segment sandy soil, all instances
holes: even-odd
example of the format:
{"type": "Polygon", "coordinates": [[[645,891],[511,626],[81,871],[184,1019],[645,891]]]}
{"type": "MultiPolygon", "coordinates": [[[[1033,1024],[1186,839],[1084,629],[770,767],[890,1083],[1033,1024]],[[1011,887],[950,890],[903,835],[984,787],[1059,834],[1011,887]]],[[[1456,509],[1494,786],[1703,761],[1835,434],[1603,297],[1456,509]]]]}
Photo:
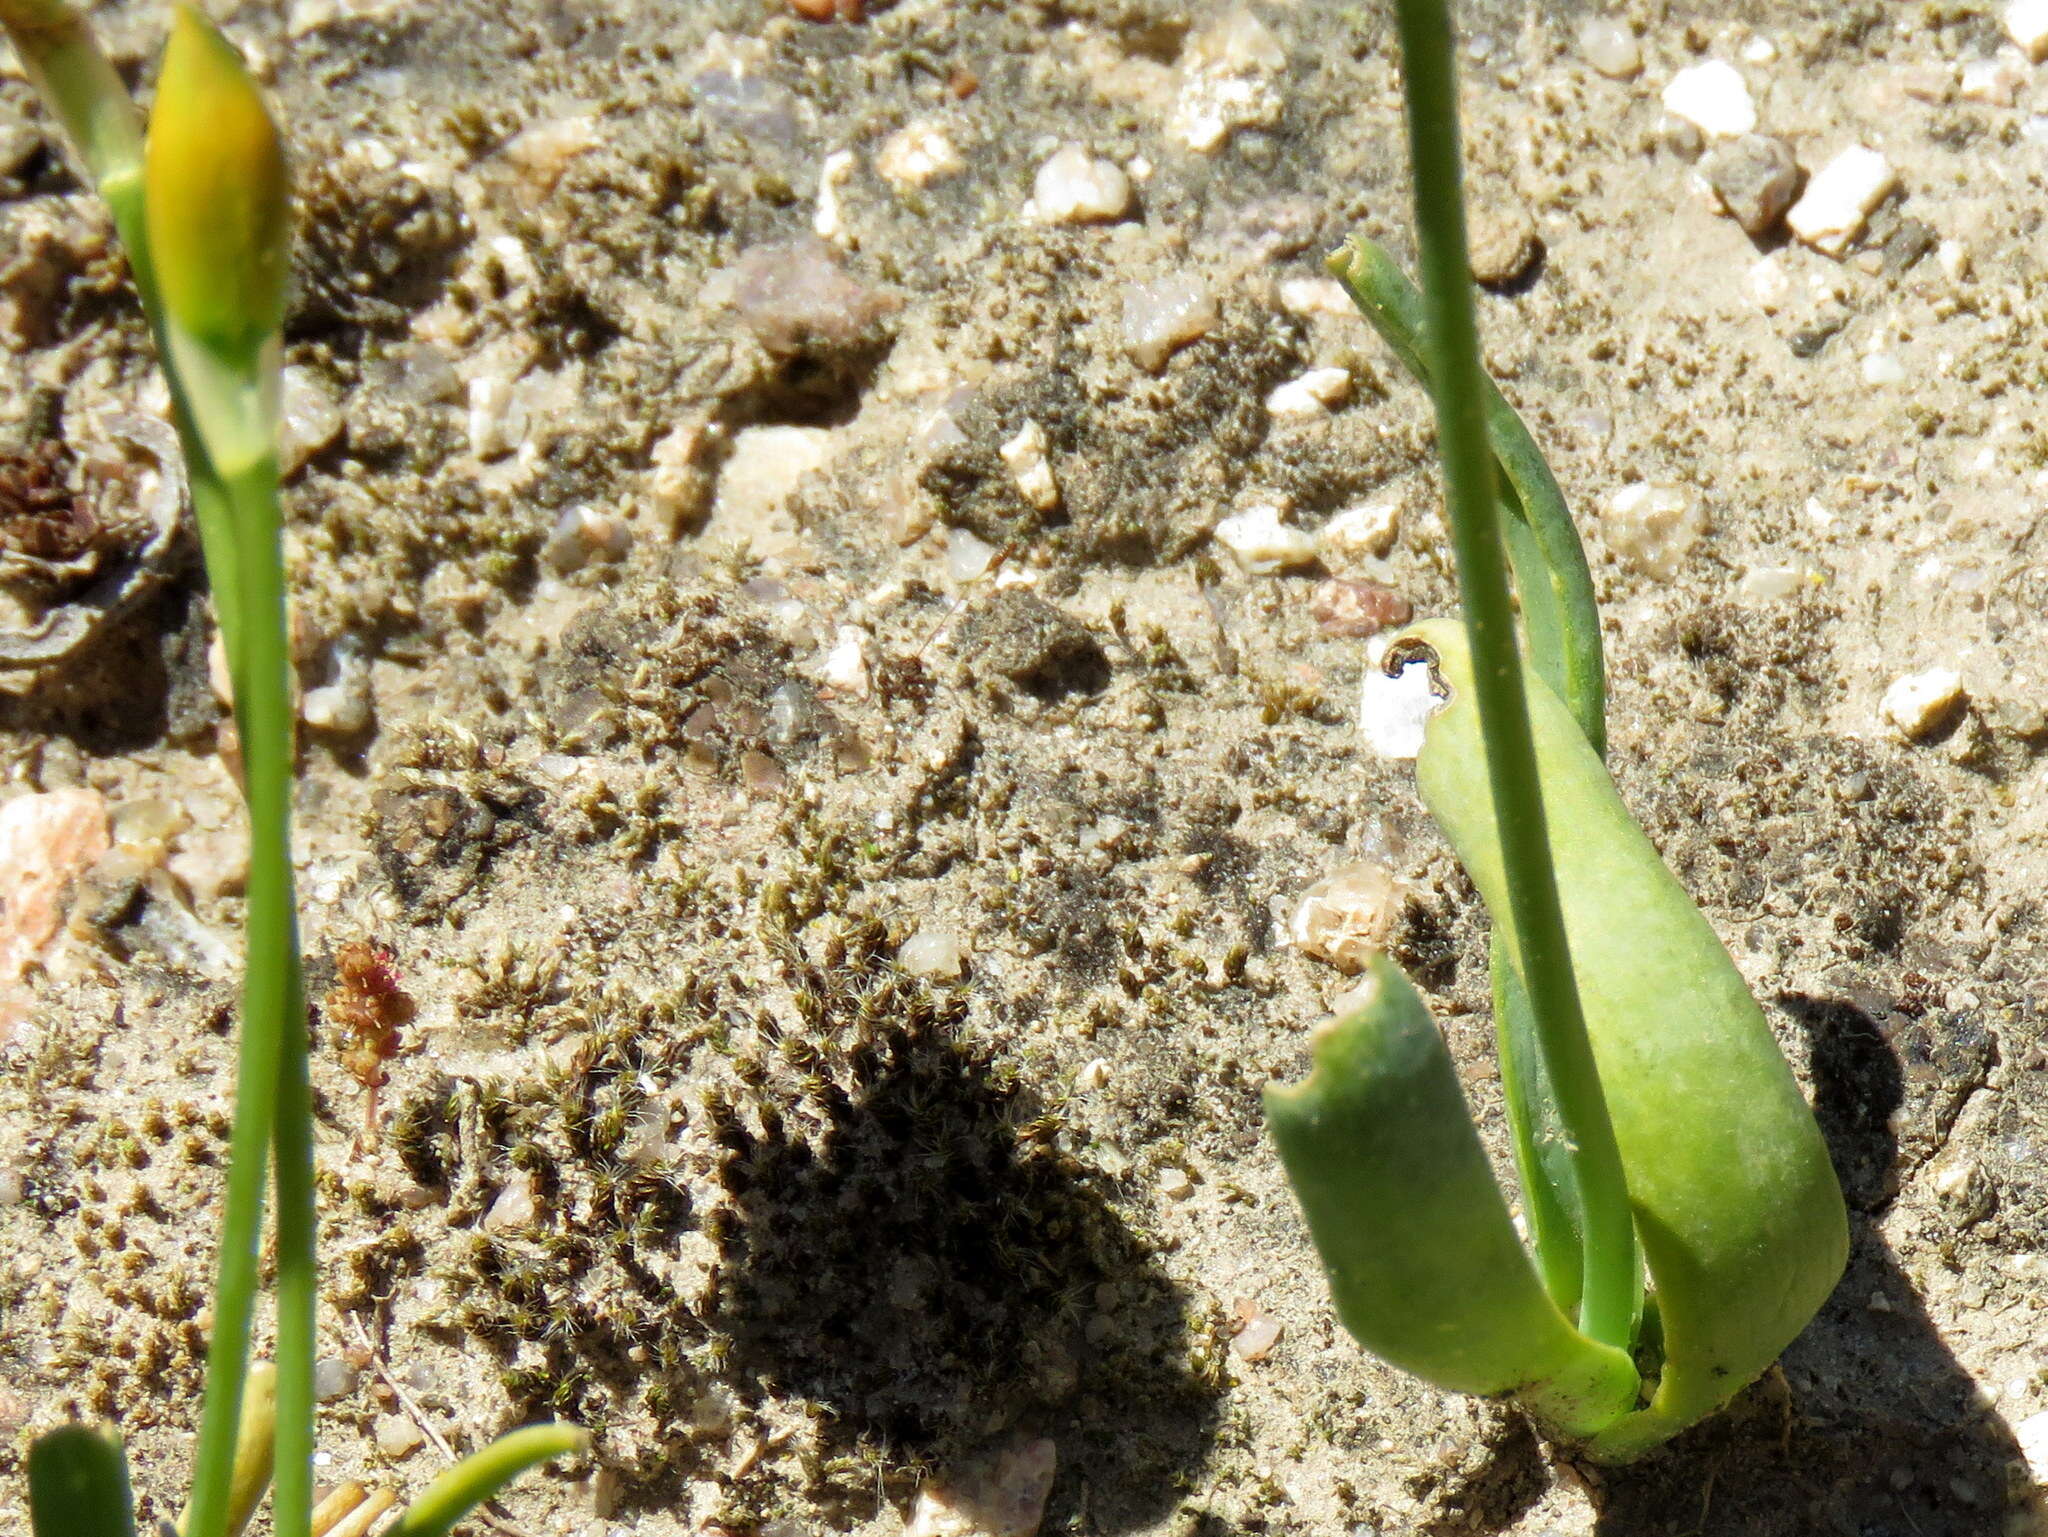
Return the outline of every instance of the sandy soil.
{"type": "MultiPolygon", "coordinates": [[[[1452,605],[1421,396],[1318,279],[1317,255],[1355,228],[1407,250],[1396,81],[1382,7],[1259,0],[869,1],[866,19],[811,24],[771,0],[296,1],[229,12],[229,30],[271,73],[301,171],[290,514],[309,712],[301,815],[306,937],[318,997],[346,943],[387,946],[418,1009],[370,1149],[362,1094],[321,1036],[326,1476],[417,1489],[456,1447],[543,1412],[593,1426],[595,1461],[523,1484],[503,1514],[529,1534],[897,1532],[925,1482],[1056,1456],[1043,1531],[1080,1533],[1975,1534],[2035,1529],[2022,1436],[2044,1441],[2048,1060],[2037,990],[2044,842],[2043,207],[2048,87],[1984,4],[1630,7],[1644,67],[1624,80],[1591,69],[1573,16],[1489,6],[1467,19],[1472,201],[1505,266],[1482,311],[1491,364],[1544,443],[1588,533],[1609,632],[1615,765],[1626,794],[1751,977],[1821,1113],[1855,1216],[1850,1274],[1776,1372],[1721,1419],[1632,1470],[1572,1467],[1501,1408],[1446,1397],[1375,1365],[1339,1331],[1257,1115],[1260,1084],[1302,1069],[1305,1033],[1349,979],[1285,940],[1285,915],[1318,878],[1377,859],[1404,883],[1395,948],[1431,996],[1496,1140],[1479,906],[1394,763],[1366,750],[1355,719],[1368,645],[1318,617],[1326,578],[1376,582],[1430,614],[1452,605]],[[1718,214],[1659,92],[1705,59],[1728,61],[1808,174],[1853,144],[1882,151],[1900,183],[1839,260],[1718,214]],[[1321,538],[1318,566],[1251,575],[1210,532],[1262,501],[1311,534],[1358,505],[1393,509],[1385,542],[1321,538]],[[1110,223],[1034,222],[1034,176],[1066,144],[1123,168],[1129,208],[1110,223]],[[1953,668],[1966,698],[1911,738],[1880,707],[1898,677],[1953,668]],[[1602,512],[1630,484],[1669,488],[1698,537],[1642,541],[1602,512]],[[1322,416],[1276,416],[1267,395],[1314,367],[1349,370],[1350,398],[1322,416]],[[1199,332],[1148,367],[1127,327],[1178,295],[1199,332]],[[1058,503],[1031,471],[1035,421],[1058,503]]],[[[129,1432],[149,1513],[169,1515],[190,1439],[228,1099],[239,846],[195,562],[159,550],[127,608],[59,661],[11,672],[0,737],[10,794],[88,788],[114,809],[113,838],[15,1002],[0,1109],[0,1525],[21,1532],[19,1446],[69,1411],[111,1415],[129,1432]]],[[[153,464],[107,415],[151,406],[149,352],[96,208],[69,177],[22,80],[0,80],[0,431],[102,461],[116,510],[146,497],[153,464]]],[[[101,20],[141,83],[161,19],[122,5],[101,20]]]]}

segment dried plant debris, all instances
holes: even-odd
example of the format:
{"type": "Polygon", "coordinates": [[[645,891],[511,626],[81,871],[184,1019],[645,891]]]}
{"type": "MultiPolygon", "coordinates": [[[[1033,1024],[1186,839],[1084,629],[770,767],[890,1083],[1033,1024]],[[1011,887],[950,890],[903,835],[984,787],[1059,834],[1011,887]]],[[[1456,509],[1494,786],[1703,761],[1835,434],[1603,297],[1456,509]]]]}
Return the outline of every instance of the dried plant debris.
{"type": "Polygon", "coordinates": [[[20,692],[37,684],[40,673],[70,658],[174,573],[182,524],[182,461],[174,437],[166,424],[137,416],[112,414],[97,421],[100,444],[91,460],[81,460],[63,438],[40,436],[24,449],[0,450],[0,690],[20,692]],[[137,447],[154,464],[139,470],[122,450],[137,447]]]}

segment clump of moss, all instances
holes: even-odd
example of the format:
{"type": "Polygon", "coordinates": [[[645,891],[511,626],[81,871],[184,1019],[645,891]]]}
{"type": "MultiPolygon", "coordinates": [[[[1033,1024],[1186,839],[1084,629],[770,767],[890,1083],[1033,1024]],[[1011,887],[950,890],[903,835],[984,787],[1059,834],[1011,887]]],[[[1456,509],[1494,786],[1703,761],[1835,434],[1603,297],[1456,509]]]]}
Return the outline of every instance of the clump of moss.
{"type": "MultiPolygon", "coordinates": [[[[435,1269],[450,1302],[437,1322],[490,1348],[518,1411],[572,1416],[598,1432],[600,1454],[649,1495],[696,1468],[707,1437],[723,1447],[741,1420],[798,1459],[812,1500],[871,1499],[878,1475],[901,1492],[930,1463],[963,1452],[999,1422],[1043,1412],[1075,1395],[1187,1389],[1178,1334],[1185,1321],[1168,1291],[1140,1279],[1144,1259],[1090,1175],[1063,1146],[1061,1116],[1025,1089],[990,1041],[968,1028],[962,998],[898,969],[882,925],[827,917],[798,931],[771,915],[741,961],[652,996],[618,983],[567,1004],[585,1025],[549,1051],[546,1068],[517,1083],[441,1084],[403,1107],[391,1136],[413,1178],[449,1189],[450,1220],[471,1225],[435,1269]],[[1084,1330],[1106,1287],[1138,1301],[1144,1328],[1084,1330]]],[[[736,1482],[731,1496],[749,1508],[789,1485],[766,1465],[736,1482]]]]}

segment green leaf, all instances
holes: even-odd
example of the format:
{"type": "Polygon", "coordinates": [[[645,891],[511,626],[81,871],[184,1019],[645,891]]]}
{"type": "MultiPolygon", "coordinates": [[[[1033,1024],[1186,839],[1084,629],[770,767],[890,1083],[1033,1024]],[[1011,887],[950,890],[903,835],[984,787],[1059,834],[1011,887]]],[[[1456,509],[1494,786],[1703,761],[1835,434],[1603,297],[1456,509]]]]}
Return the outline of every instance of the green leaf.
{"type": "Polygon", "coordinates": [[[1636,1407],[1638,1376],[1625,1353],[1580,1336],[1546,1293],[1517,1237],[1444,1044],[1420,997],[1390,959],[1374,960],[1362,1008],[1317,1030],[1311,1076],[1299,1085],[1267,1087],[1266,1118],[1324,1263],[1337,1313],[1348,1330],[1375,1354],[1444,1388],[1482,1394],[1512,1393],[1553,1432],[1575,1440],[1593,1435],[1636,1407]]]}
{"type": "Polygon", "coordinates": [[[556,1456],[576,1454],[588,1450],[589,1433],[571,1424],[550,1423],[528,1426],[509,1433],[438,1476],[381,1537],[444,1537],[460,1519],[520,1474],[556,1456]]]}
{"type": "Polygon", "coordinates": [[[126,1461],[120,1441],[111,1431],[72,1424],[41,1435],[31,1446],[28,1459],[30,1518],[35,1537],[133,1537],[134,1530],[126,1461]]]}
{"type": "MultiPolygon", "coordinates": [[[[1628,812],[1602,764],[1559,697],[1523,667],[1558,888],[1589,1037],[1621,1156],[1662,1330],[1665,1360],[1651,1405],[1592,1439],[1593,1455],[1617,1461],[1646,1450],[1710,1413],[1765,1370],[1827,1299],[1847,1263],[1846,1213],[1824,1141],[1764,1017],[1725,948],[1628,812]]],[[[1394,642],[1389,659],[1429,651],[1449,702],[1429,723],[1416,771],[1422,795],[1486,902],[1512,965],[1522,969],[1473,697],[1470,657],[1459,626],[1442,620],[1414,627],[1394,642]]]]}

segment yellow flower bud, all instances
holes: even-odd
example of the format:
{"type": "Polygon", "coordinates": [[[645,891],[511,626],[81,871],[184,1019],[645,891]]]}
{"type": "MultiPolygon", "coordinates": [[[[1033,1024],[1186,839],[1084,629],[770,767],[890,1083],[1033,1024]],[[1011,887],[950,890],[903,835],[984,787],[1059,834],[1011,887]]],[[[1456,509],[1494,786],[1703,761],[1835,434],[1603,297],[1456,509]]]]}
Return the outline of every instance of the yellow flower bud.
{"type": "Polygon", "coordinates": [[[155,274],[170,323],[227,359],[246,365],[282,324],[288,264],[289,222],[287,177],[280,137],[239,53],[196,8],[180,4],[165,52],[146,142],[144,179],[148,243],[155,274]]]}

